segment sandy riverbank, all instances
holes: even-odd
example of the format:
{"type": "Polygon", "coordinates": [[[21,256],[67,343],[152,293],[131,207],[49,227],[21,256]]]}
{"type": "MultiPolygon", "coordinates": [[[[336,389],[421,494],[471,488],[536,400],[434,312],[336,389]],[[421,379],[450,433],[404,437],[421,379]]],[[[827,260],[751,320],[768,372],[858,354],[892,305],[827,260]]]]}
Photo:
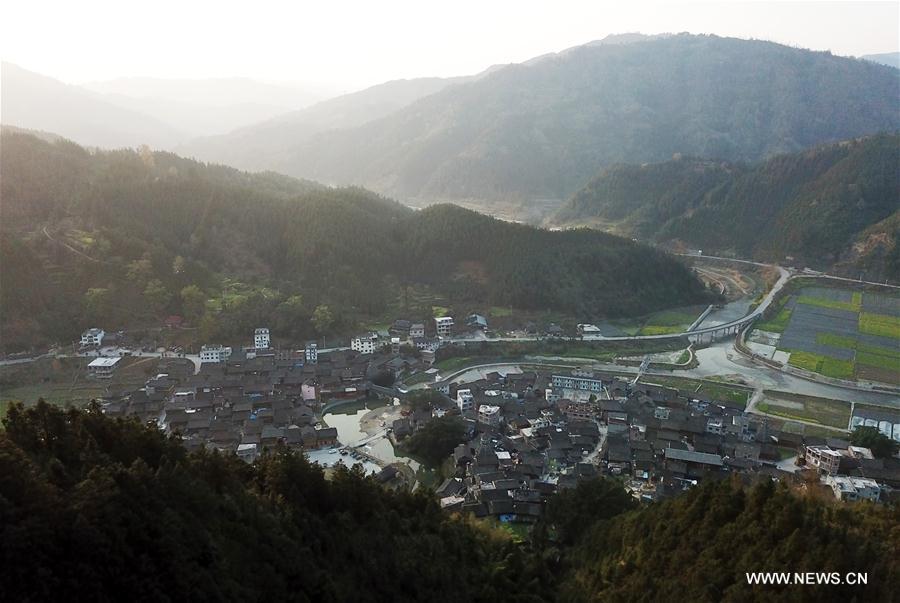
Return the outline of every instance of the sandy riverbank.
{"type": "Polygon", "coordinates": [[[359,422],[360,430],[368,435],[372,435],[385,427],[390,427],[393,421],[402,418],[401,412],[403,408],[400,404],[395,405],[390,405],[377,408],[370,411],[363,416],[359,422]]]}

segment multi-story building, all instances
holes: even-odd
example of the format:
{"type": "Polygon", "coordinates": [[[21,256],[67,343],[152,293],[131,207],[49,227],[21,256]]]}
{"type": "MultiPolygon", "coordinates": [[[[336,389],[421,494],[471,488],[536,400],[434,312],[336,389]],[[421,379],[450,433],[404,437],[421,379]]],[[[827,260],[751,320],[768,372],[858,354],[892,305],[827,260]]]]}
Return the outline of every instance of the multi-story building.
{"type": "Polygon", "coordinates": [[[317,364],[318,357],[318,353],[317,344],[315,341],[308,341],[305,345],[304,354],[305,352],[305,362],[309,364],[317,364]]]}
{"type": "Polygon", "coordinates": [[[499,426],[501,418],[500,407],[486,404],[482,404],[478,407],[477,420],[481,423],[495,427],[499,426]]]}
{"type": "Polygon", "coordinates": [[[90,328],[83,332],[81,339],[81,346],[101,346],[106,331],[100,328],[90,328]]]}
{"type": "Polygon", "coordinates": [[[720,435],[724,435],[726,432],[726,428],[722,418],[716,418],[709,418],[707,422],[706,431],[713,434],[720,435]]]}
{"type": "Polygon", "coordinates": [[[433,338],[420,337],[414,339],[413,342],[416,348],[423,351],[436,351],[440,346],[440,340],[433,338]]]}
{"type": "Polygon", "coordinates": [[[360,353],[361,354],[370,354],[375,352],[377,348],[377,335],[371,333],[358,336],[351,339],[351,349],[360,353]]]}
{"type": "Polygon", "coordinates": [[[436,332],[439,337],[447,337],[451,336],[454,324],[454,321],[452,317],[445,316],[443,317],[436,317],[435,319],[436,332]]]}
{"type": "Polygon", "coordinates": [[[268,349],[270,346],[270,336],[268,328],[256,328],[254,335],[254,347],[257,349],[268,349]]]}
{"type": "Polygon", "coordinates": [[[457,391],[457,402],[460,412],[468,412],[474,410],[474,397],[470,389],[461,389],[457,391]]]}
{"type": "Polygon", "coordinates": [[[874,480],[867,478],[862,478],[845,476],[827,475],[824,479],[824,483],[832,488],[836,498],[843,501],[854,501],[864,499],[874,502],[879,502],[881,491],[881,486],[874,480]]]}
{"type": "Polygon", "coordinates": [[[602,393],[603,383],[601,379],[592,377],[581,377],[573,375],[569,376],[565,375],[552,375],[551,380],[551,384],[553,388],[558,390],[563,389],[586,391],[598,394],[602,393]]]}
{"type": "Polygon", "coordinates": [[[121,358],[119,357],[101,357],[95,359],[91,362],[88,365],[89,374],[93,377],[98,378],[111,378],[115,371],[117,365],[121,358]]]}
{"type": "Polygon", "coordinates": [[[227,358],[231,356],[232,348],[219,345],[202,345],[200,352],[200,359],[201,363],[217,363],[224,362],[227,358]]]}
{"type": "Polygon", "coordinates": [[[410,326],[409,333],[409,338],[412,339],[421,338],[425,337],[425,327],[424,323],[414,323],[410,326]]]}
{"type": "Polygon", "coordinates": [[[840,462],[843,455],[838,450],[834,450],[827,446],[806,446],[805,451],[805,458],[808,465],[815,468],[821,473],[833,476],[838,473],[840,462]]]}

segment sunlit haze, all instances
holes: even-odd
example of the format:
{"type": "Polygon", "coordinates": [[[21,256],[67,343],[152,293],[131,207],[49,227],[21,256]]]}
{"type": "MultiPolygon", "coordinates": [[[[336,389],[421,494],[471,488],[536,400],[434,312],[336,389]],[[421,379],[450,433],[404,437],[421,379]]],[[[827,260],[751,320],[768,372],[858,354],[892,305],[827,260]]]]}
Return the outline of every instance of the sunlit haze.
{"type": "Polygon", "coordinates": [[[162,0],[150,3],[127,3],[102,0],[75,2],[23,1],[4,2],[0,46],[2,59],[74,84],[125,76],[196,78],[244,76],[271,81],[294,81],[348,90],[397,78],[470,74],[497,63],[517,62],[616,33],[632,32],[657,33],[682,31],[761,39],[852,56],[898,50],[898,2],[487,2],[466,0],[452,3],[339,1],[294,3],[265,0],[255,2],[162,0]]]}

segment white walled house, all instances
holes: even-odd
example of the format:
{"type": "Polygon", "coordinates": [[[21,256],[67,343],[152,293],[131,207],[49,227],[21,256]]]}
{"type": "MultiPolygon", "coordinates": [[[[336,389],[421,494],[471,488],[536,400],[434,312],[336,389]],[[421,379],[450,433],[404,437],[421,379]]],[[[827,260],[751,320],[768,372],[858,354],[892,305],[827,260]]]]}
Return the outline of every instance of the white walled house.
{"type": "Polygon", "coordinates": [[[116,368],[122,357],[98,357],[88,364],[89,375],[96,378],[112,378],[116,368]]]}
{"type": "Polygon", "coordinates": [[[831,487],[835,497],[839,500],[846,501],[855,501],[863,499],[869,500],[873,502],[879,502],[881,491],[881,486],[874,480],[866,478],[862,478],[838,475],[826,475],[823,480],[825,484],[831,487]]]}
{"type": "Polygon", "coordinates": [[[410,328],[409,333],[409,338],[412,339],[421,338],[425,337],[425,325],[422,323],[413,323],[410,328]]]}
{"type": "Polygon", "coordinates": [[[461,389],[457,391],[457,404],[461,412],[466,412],[474,410],[474,397],[472,394],[470,389],[461,389]]]}
{"type": "Polygon", "coordinates": [[[499,426],[501,418],[500,407],[486,404],[481,404],[478,409],[477,417],[478,422],[495,427],[499,426]]]}
{"type": "Polygon", "coordinates": [[[231,348],[218,345],[202,345],[200,352],[200,363],[217,363],[224,362],[231,354],[231,348]]]}
{"type": "Polygon", "coordinates": [[[268,349],[270,346],[270,336],[268,328],[256,328],[254,335],[254,347],[257,349],[268,349]]]}
{"type": "Polygon", "coordinates": [[[81,336],[81,346],[101,346],[103,339],[105,336],[105,331],[100,328],[88,328],[81,336]]]}
{"type": "Polygon", "coordinates": [[[413,342],[416,348],[422,351],[429,351],[433,352],[437,350],[440,346],[440,340],[433,338],[420,337],[413,340],[413,342]]]}
{"type": "Polygon", "coordinates": [[[378,347],[377,336],[370,333],[371,334],[361,335],[351,339],[351,349],[360,353],[361,354],[371,354],[375,352],[378,347]]]}
{"type": "Polygon", "coordinates": [[[452,317],[444,316],[446,317],[436,317],[435,319],[436,332],[439,337],[447,337],[451,336],[454,324],[454,321],[452,317]]]}
{"type": "Polygon", "coordinates": [[[305,353],[305,362],[309,364],[317,364],[318,351],[317,347],[317,343],[314,341],[310,341],[305,344],[304,355],[305,353]]]}

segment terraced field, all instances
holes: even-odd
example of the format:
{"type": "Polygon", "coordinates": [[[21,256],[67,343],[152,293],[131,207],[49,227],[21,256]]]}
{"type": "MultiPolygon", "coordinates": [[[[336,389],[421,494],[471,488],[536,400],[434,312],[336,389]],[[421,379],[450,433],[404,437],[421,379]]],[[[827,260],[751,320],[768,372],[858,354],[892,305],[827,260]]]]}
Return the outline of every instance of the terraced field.
{"type": "Polygon", "coordinates": [[[789,363],[794,366],[835,378],[864,380],[900,384],[900,296],[827,287],[805,287],[785,300],[774,318],[758,324],[757,329],[781,334],[777,348],[790,354],[789,363]]]}

